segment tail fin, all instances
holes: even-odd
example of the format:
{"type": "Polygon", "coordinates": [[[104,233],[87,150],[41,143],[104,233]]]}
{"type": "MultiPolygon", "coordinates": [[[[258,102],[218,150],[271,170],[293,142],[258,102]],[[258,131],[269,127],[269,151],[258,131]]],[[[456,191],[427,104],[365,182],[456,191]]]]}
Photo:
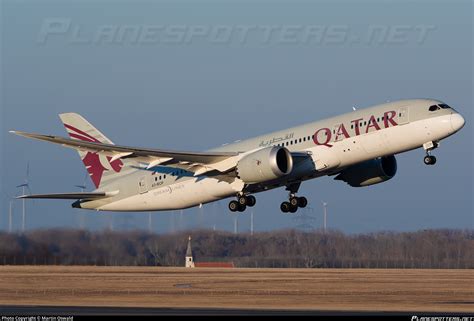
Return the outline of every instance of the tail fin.
{"type": "MultiPolygon", "coordinates": [[[[97,153],[82,151],[78,151],[81,158],[88,172],[91,179],[96,187],[98,188],[115,175],[121,172],[124,165],[121,159],[111,161],[111,157],[97,153]]],[[[111,140],[109,139],[79,114],[73,113],[65,113],[59,115],[71,139],[99,143],[113,144],[111,140]]]]}
{"type": "Polygon", "coordinates": [[[109,139],[79,114],[73,113],[64,113],[59,115],[59,116],[65,127],[71,139],[100,143],[113,144],[109,139]]]}

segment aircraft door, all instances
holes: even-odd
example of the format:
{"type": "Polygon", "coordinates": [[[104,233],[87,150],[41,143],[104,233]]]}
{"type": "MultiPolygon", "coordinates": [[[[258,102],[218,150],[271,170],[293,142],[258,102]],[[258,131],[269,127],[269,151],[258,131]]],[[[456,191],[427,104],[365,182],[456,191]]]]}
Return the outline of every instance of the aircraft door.
{"type": "Polygon", "coordinates": [[[144,176],[139,178],[139,193],[142,194],[148,192],[148,186],[146,181],[146,177],[144,176]]]}
{"type": "Polygon", "coordinates": [[[399,119],[398,120],[399,125],[401,125],[409,123],[409,108],[407,107],[404,107],[400,108],[398,116],[399,119]]]}

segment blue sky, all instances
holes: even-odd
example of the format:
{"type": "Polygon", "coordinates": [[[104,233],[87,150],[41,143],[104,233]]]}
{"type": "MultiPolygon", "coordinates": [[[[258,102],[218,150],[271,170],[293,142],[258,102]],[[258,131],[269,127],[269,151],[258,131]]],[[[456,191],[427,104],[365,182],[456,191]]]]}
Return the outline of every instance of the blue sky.
{"type": "MultiPolygon", "coordinates": [[[[352,233],[386,230],[408,231],[429,228],[473,228],[472,130],[472,1],[145,1],[1,1],[1,152],[0,157],[1,179],[0,228],[7,229],[8,196],[18,193],[14,186],[23,183],[26,164],[30,162],[30,186],[34,193],[77,191],[74,186],[83,182],[85,171],[76,153],[71,150],[10,135],[7,131],[13,129],[50,134],[66,135],[56,114],[72,111],[82,114],[115,142],[126,145],[199,151],[244,138],[347,112],[354,106],[361,108],[391,100],[428,97],[443,100],[463,114],[468,123],[462,131],[443,142],[435,154],[439,161],[433,168],[422,165],[423,150],[398,155],[399,172],[392,181],[367,188],[356,189],[327,177],[304,183],[299,193],[311,201],[307,214],[316,217],[312,225],[321,226],[321,199],[329,203],[329,227],[352,233]]],[[[67,201],[36,201],[27,205],[27,228],[78,226],[79,214],[67,201]]],[[[292,217],[279,212],[279,205],[287,193],[281,189],[258,195],[254,213],[256,230],[266,230],[293,227],[298,223],[292,217]]],[[[203,208],[184,210],[181,228],[190,228],[198,226],[231,230],[234,217],[227,212],[227,200],[203,208]]],[[[115,227],[147,228],[147,214],[113,214],[115,227]]],[[[179,213],[153,213],[153,228],[162,233],[178,226],[179,213]]],[[[84,211],[88,228],[99,229],[107,227],[111,214],[84,211]]],[[[14,228],[20,227],[21,202],[14,202],[14,228]]],[[[239,229],[249,229],[249,211],[239,217],[239,229]]]]}

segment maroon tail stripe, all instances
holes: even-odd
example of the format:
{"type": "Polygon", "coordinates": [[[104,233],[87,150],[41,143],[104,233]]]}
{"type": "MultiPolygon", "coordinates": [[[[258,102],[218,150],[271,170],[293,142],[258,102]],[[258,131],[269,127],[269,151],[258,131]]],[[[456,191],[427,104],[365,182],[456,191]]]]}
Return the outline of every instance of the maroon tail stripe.
{"type": "MultiPolygon", "coordinates": [[[[64,124],[65,127],[74,131],[77,133],[87,137],[93,141],[94,142],[96,142],[101,143],[97,139],[86,133],[70,125],[66,124],[64,124]]],[[[70,135],[72,135],[71,133],[70,135]]]]}
{"type": "Polygon", "coordinates": [[[96,140],[91,140],[90,138],[79,135],[73,133],[69,133],[70,137],[80,139],[78,140],[92,142],[96,143],[94,142],[100,142],[96,140]]]}

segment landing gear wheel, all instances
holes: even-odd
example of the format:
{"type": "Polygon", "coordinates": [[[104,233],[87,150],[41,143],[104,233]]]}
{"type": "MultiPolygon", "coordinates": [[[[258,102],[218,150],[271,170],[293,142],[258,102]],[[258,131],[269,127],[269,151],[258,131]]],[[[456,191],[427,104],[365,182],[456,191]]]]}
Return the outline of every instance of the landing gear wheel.
{"type": "Polygon", "coordinates": [[[432,165],[436,164],[437,159],[436,158],[435,156],[428,155],[424,157],[424,163],[427,165],[432,165]]]}
{"type": "Polygon", "coordinates": [[[256,202],[256,198],[254,196],[250,195],[251,196],[247,196],[247,206],[251,207],[255,206],[256,202]]]}
{"type": "Polygon", "coordinates": [[[239,207],[239,203],[238,202],[234,200],[234,201],[229,202],[229,206],[228,204],[229,209],[231,212],[235,212],[238,211],[239,207]]]}
{"type": "Polygon", "coordinates": [[[238,199],[238,203],[242,206],[246,206],[248,202],[248,198],[245,196],[240,196],[238,199]]]}
{"type": "Polygon", "coordinates": [[[304,197],[299,197],[298,200],[298,207],[303,208],[305,208],[307,206],[308,202],[306,198],[304,197]]]}
{"type": "Polygon", "coordinates": [[[296,197],[291,197],[289,201],[292,206],[294,207],[298,207],[299,201],[300,200],[296,197]]]}
{"type": "Polygon", "coordinates": [[[429,156],[425,156],[424,159],[424,164],[426,165],[430,165],[431,163],[431,157],[429,156]]]}
{"type": "Polygon", "coordinates": [[[291,205],[289,202],[285,202],[281,203],[281,204],[280,208],[283,213],[288,213],[290,211],[291,205]]]}
{"type": "Polygon", "coordinates": [[[246,209],[246,205],[243,205],[239,204],[238,208],[238,212],[244,212],[246,209]]]}
{"type": "Polygon", "coordinates": [[[298,209],[298,206],[290,206],[290,208],[289,212],[292,213],[296,213],[298,209]]]}

